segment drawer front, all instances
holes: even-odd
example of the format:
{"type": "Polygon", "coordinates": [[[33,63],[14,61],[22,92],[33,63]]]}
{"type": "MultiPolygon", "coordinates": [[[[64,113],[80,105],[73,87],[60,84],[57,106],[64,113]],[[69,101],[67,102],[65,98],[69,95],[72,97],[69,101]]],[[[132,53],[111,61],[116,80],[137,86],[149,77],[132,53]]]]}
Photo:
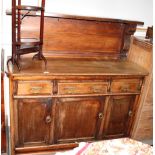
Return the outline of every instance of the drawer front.
{"type": "Polygon", "coordinates": [[[51,81],[20,81],[18,82],[17,95],[51,95],[52,93],[52,91],[53,85],[51,81]]]}
{"type": "Polygon", "coordinates": [[[133,92],[140,92],[141,88],[141,80],[139,79],[118,79],[120,80],[116,80],[112,81],[111,88],[111,92],[117,93],[118,92],[123,93],[128,92],[126,93],[130,92],[128,93],[133,92]]]}
{"type": "Polygon", "coordinates": [[[58,94],[60,95],[75,94],[102,94],[107,92],[108,84],[107,82],[98,82],[82,83],[78,82],[80,83],[58,83],[58,94]]]}

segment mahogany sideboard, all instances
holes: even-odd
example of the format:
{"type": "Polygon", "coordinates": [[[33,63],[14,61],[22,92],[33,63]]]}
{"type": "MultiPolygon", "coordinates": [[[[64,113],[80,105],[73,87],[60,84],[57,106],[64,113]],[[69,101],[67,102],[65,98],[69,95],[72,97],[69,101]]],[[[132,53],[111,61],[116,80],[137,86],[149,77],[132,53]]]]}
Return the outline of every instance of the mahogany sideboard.
{"type": "MultiPolygon", "coordinates": [[[[69,149],[78,145],[78,142],[85,141],[93,141],[105,139],[124,137],[130,137],[135,124],[138,109],[141,103],[139,99],[144,89],[145,79],[149,72],[135,63],[131,62],[126,59],[130,43],[130,36],[135,32],[137,24],[144,24],[141,22],[113,19],[70,16],[57,15],[49,17],[45,17],[44,53],[47,58],[47,67],[46,71],[43,61],[34,60],[30,57],[22,57],[20,61],[21,65],[21,71],[10,64],[8,74],[10,81],[10,101],[11,155],[25,153],[36,154],[40,152],[69,149]]],[[[36,24],[39,17],[29,16],[23,21],[23,36],[29,33],[37,34],[36,24]]]]}

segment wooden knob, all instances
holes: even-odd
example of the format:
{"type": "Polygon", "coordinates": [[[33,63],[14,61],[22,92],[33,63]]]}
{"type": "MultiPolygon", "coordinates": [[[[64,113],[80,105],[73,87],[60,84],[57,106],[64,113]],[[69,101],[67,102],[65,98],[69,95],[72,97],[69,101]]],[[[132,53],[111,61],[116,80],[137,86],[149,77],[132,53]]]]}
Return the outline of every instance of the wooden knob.
{"type": "Polygon", "coordinates": [[[51,122],[51,118],[49,114],[47,117],[46,115],[46,121],[45,119],[46,123],[50,123],[51,122]]]}
{"type": "Polygon", "coordinates": [[[128,114],[131,118],[132,115],[132,111],[130,110],[128,114]]]}
{"type": "Polygon", "coordinates": [[[98,115],[99,119],[102,119],[103,117],[103,113],[99,113],[98,115]]]}

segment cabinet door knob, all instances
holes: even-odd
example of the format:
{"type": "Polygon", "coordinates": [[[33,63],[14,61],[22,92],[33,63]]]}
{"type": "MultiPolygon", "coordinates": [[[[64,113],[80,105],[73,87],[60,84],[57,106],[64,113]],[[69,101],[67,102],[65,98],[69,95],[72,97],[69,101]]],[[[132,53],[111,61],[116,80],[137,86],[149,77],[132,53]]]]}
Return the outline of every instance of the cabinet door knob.
{"type": "Polygon", "coordinates": [[[46,123],[50,123],[51,122],[51,118],[49,114],[47,117],[46,115],[46,120],[45,118],[46,123]]]}
{"type": "Polygon", "coordinates": [[[130,110],[128,114],[131,118],[132,115],[132,111],[130,110]]]}
{"type": "Polygon", "coordinates": [[[98,115],[99,119],[102,119],[103,117],[103,113],[99,113],[98,115]]]}

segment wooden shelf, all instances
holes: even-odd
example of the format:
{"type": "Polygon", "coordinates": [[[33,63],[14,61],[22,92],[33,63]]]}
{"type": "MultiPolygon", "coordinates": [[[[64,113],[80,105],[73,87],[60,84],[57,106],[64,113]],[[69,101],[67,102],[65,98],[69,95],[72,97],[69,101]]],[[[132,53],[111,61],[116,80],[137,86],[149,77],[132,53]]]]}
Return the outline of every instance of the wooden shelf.
{"type": "Polygon", "coordinates": [[[36,46],[41,44],[40,40],[36,38],[22,38],[21,41],[17,41],[16,44],[16,45],[25,46],[36,46]]]}
{"type": "Polygon", "coordinates": [[[43,7],[29,6],[23,5],[19,5],[15,7],[17,8],[16,9],[20,10],[24,10],[35,11],[40,11],[45,9],[43,7]]]}

